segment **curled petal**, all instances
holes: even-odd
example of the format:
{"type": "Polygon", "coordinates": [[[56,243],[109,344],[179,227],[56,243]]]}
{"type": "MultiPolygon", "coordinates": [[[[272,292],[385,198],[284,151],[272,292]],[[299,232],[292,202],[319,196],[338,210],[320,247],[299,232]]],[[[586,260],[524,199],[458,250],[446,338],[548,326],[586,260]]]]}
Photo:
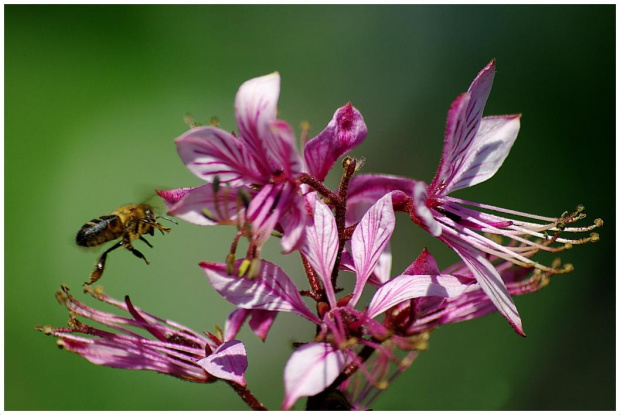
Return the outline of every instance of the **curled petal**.
{"type": "Polygon", "coordinates": [[[276,265],[267,261],[261,260],[260,270],[255,278],[251,279],[238,276],[239,266],[243,260],[237,260],[235,264],[235,272],[231,275],[227,274],[227,264],[209,263],[204,262],[200,264],[213,288],[224,298],[239,308],[292,312],[300,315],[319,325],[321,321],[307,308],[295,285],[284,272],[276,265]]]}
{"type": "Polygon", "coordinates": [[[193,224],[202,225],[230,224],[235,223],[241,203],[237,199],[237,189],[225,187],[221,187],[216,193],[212,184],[207,184],[199,187],[189,189],[182,198],[169,208],[168,213],[188,222],[193,224]]]}
{"type": "Polygon", "coordinates": [[[182,199],[187,193],[196,188],[184,188],[165,190],[155,190],[156,194],[162,199],[168,209],[169,209],[182,199]]]}
{"type": "Polygon", "coordinates": [[[165,345],[139,337],[118,335],[110,333],[107,338],[90,338],[64,333],[55,333],[54,335],[60,338],[59,345],[65,349],[82,356],[93,364],[132,370],[150,370],[170,375],[193,382],[210,382],[215,380],[200,367],[186,359],[173,356],[174,352],[171,348],[167,349],[165,345]]]}
{"type": "Polygon", "coordinates": [[[198,177],[208,182],[213,182],[217,175],[221,183],[227,183],[234,187],[246,182],[259,183],[264,182],[264,177],[270,173],[262,169],[242,141],[226,131],[210,126],[193,128],[175,140],[180,157],[188,169],[198,177]]]}
{"type": "Polygon", "coordinates": [[[401,275],[394,278],[379,288],[373,297],[368,309],[368,314],[371,319],[390,308],[404,301],[415,298],[433,296],[447,298],[453,298],[463,293],[470,285],[475,283],[474,279],[450,275],[401,275]]]}
{"type": "Polygon", "coordinates": [[[206,372],[218,378],[234,382],[245,387],[246,383],[244,375],[248,365],[246,351],[243,343],[237,340],[233,340],[222,344],[211,354],[197,362],[206,372]]]}
{"type": "Polygon", "coordinates": [[[319,180],[323,181],[336,160],[363,142],[367,134],[367,129],[363,118],[360,112],[349,103],[336,111],[332,119],[325,129],[315,137],[307,142],[304,148],[304,156],[310,173],[319,180]]]}
{"type": "Polygon", "coordinates": [[[350,206],[354,206],[360,203],[368,203],[372,204],[388,193],[392,192],[393,202],[397,202],[401,194],[411,197],[413,195],[413,191],[416,181],[407,178],[391,175],[369,174],[362,174],[360,175],[355,175],[351,180],[349,184],[347,197],[348,211],[350,206]]]}
{"type": "Polygon", "coordinates": [[[326,388],[335,380],[346,364],[346,359],[343,352],[326,343],[308,343],[296,349],[288,360],[284,370],[285,398],[281,408],[285,410],[291,408],[296,401],[301,397],[312,396],[321,392],[326,388]]]}
{"type": "Polygon", "coordinates": [[[361,295],[364,286],[368,278],[373,271],[391,236],[395,225],[395,218],[392,206],[392,194],[387,194],[374,204],[363,217],[353,233],[351,240],[351,251],[356,273],[356,283],[350,303],[353,307],[361,295]]]}

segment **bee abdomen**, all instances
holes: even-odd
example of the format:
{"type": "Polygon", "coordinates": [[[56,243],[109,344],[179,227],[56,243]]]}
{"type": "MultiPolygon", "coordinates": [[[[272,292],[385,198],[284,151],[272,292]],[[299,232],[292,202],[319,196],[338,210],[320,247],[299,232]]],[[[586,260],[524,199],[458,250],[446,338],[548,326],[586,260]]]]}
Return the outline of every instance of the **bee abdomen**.
{"type": "Polygon", "coordinates": [[[121,236],[123,232],[123,227],[120,218],[116,215],[106,215],[94,219],[84,224],[77,234],[76,239],[77,245],[87,247],[96,246],[115,239],[121,236]]]}

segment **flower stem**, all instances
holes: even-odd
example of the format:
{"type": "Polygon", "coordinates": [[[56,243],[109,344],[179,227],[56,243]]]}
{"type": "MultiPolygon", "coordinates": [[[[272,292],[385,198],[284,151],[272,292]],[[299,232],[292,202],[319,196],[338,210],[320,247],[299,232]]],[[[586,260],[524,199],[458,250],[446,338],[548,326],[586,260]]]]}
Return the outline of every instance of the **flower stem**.
{"type": "Polygon", "coordinates": [[[226,381],[235,391],[248,406],[253,410],[264,410],[264,411],[268,410],[246,387],[232,381],[226,381]]]}
{"type": "Polygon", "coordinates": [[[347,203],[347,195],[349,182],[356,170],[356,159],[349,157],[345,157],[342,164],[343,168],[343,173],[338,190],[339,203],[335,205],[335,217],[339,241],[339,245],[331,278],[334,289],[337,289],[337,280],[342,254],[347,237],[345,235],[347,203]]]}

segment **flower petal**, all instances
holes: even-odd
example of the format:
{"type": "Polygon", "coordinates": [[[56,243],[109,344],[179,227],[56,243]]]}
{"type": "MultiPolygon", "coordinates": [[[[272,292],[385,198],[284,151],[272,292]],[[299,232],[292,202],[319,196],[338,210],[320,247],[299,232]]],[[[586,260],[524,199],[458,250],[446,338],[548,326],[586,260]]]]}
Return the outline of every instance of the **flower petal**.
{"type": "Polygon", "coordinates": [[[246,351],[243,343],[237,340],[232,340],[221,345],[211,354],[197,362],[206,372],[218,378],[234,382],[245,387],[246,383],[244,375],[248,365],[246,351]]]}
{"type": "Polygon", "coordinates": [[[502,165],[516,139],[520,125],[520,115],[486,117],[481,120],[478,132],[467,153],[464,158],[460,171],[453,177],[447,193],[451,191],[472,186],[487,180],[493,176],[502,165]]]}
{"type": "MultiPolygon", "coordinates": [[[[368,203],[372,204],[388,193],[392,192],[393,199],[398,199],[400,193],[410,197],[413,195],[413,191],[416,181],[407,178],[391,175],[369,174],[354,175],[349,184],[347,198],[347,209],[348,211],[353,207],[360,203],[368,203]]],[[[393,200],[394,203],[399,200],[393,200]]]]}
{"type": "Polygon", "coordinates": [[[289,180],[295,180],[301,172],[302,168],[302,161],[296,147],[295,138],[293,131],[289,125],[283,121],[277,120],[270,125],[268,132],[265,132],[263,138],[264,144],[270,156],[270,164],[272,171],[277,172],[282,171],[289,180]]]}
{"type": "Polygon", "coordinates": [[[438,237],[441,235],[442,231],[441,225],[435,219],[431,210],[427,207],[426,203],[428,197],[426,184],[423,182],[415,182],[413,198],[415,209],[414,207],[415,218],[419,219],[431,235],[438,237]]]}
{"type": "Polygon", "coordinates": [[[265,143],[265,136],[272,124],[276,120],[278,99],[280,91],[280,75],[276,72],[271,74],[251,79],[242,84],[237,93],[235,101],[235,111],[241,139],[246,144],[253,155],[265,165],[268,165],[268,152],[265,143]]]}
{"type": "Polygon", "coordinates": [[[373,271],[381,255],[393,232],[395,224],[395,218],[392,206],[392,194],[387,194],[377,201],[368,211],[357,226],[351,238],[351,250],[356,272],[356,282],[352,298],[349,304],[353,307],[361,295],[364,286],[369,276],[373,271]]]}
{"type": "Polygon", "coordinates": [[[336,160],[363,142],[367,134],[367,129],[362,116],[360,112],[349,103],[336,111],[332,119],[325,129],[315,137],[308,141],[304,147],[304,156],[310,174],[320,181],[323,181],[336,160]]]}
{"type": "Polygon", "coordinates": [[[232,187],[248,183],[264,183],[264,177],[270,174],[259,166],[242,141],[224,130],[210,126],[205,126],[191,129],[175,140],[180,157],[188,169],[198,177],[210,183],[214,181],[217,174],[221,183],[229,183],[232,187]]]}
{"type": "Polygon", "coordinates": [[[305,226],[308,216],[306,212],[305,203],[302,197],[297,196],[297,190],[295,190],[295,195],[292,199],[288,207],[281,217],[279,223],[283,230],[283,234],[281,240],[281,246],[285,254],[289,253],[297,249],[299,249],[304,240],[305,234],[305,226]]]}
{"type": "Polygon", "coordinates": [[[231,313],[227,319],[224,334],[224,340],[227,341],[232,340],[235,338],[248,316],[250,317],[249,326],[252,331],[264,342],[278,312],[263,310],[251,310],[238,308],[231,313]]]}
{"type": "Polygon", "coordinates": [[[202,225],[231,224],[236,222],[237,214],[237,189],[225,187],[220,188],[216,194],[212,184],[208,184],[198,187],[189,189],[182,198],[169,208],[168,213],[188,222],[193,224],[202,225]]]}
{"type": "Polygon", "coordinates": [[[525,336],[519,314],[502,278],[492,264],[484,258],[480,252],[461,241],[450,235],[446,235],[441,237],[462,259],[471,271],[483,290],[491,300],[500,313],[506,318],[516,332],[521,335],[525,336]]]}
{"type": "Polygon", "coordinates": [[[426,274],[431,275],[436,275],[440,274],[440,272],[436,260],[425,247],[422,252],[411,265],[410,264],[402,274],[411,275],[422,275],[426,274]]]}
{"type": "Polygon", "coordinates": [[[372,299],[368,309],[368,314],[371,319],[390,308],[404,301],[415,298],[431,296],[450,298],[455,297],[463,293],[475,280],[463,277],[448,275],[402,275],[394,278],[379,288],[372,299]]]}
{"type": "Polygon", "coordinates": [[[443,150],[440,166],[430,188],[430,193],[437,195],[445,195],[462,188],[469,187],[484,181],[492,177],[502,164],[516,138],[519,127],[519,116],[492,117],[483,119],[482,114],[491,89],[495,73],[495,61],[493,60],[480,72],[466,93],[458,97],[454,102],[449,111],[443,150]]]}
{"type": "Polygon", "coordinates": [[[313,198],[314,206],[313,211],[314,213],[312,222],[306,228],[306,241],[301,250],[317,273],[322,280],[331,307],[336,307],[336,300],[331,278],[338,250],[338,232],[336,222],[333,214],[330,208],[315,196],[308,196],[313,198]]]}
{"type": "Polygon", "coordinates": [[[303,198],[298,194],[296,185],[291,182],[285,182],[278,184],[267,184],[253,198],[247,210],[247,220],[251,222],[252,238],[259,245],[268,239],[278,223],[280,222],[284,230],[284,235],[281,242],[283,250],[287,253],[295,249],[301,244],[304,233],[304,227],[306,216],[303,198]]]}
{"type": "Polygon", "coordinates": [[[261,260],[261,265],[257,276],[252,279],[238,277],[239,266],[243,260],[237,260],[235,264],[235,272],[231,275],[227,274],[226,264],[200,262],[200,264],[214,289],[224,298],[239,308],[292,312],[300,315],[319,325],[321,321],[308,309],[300,295],[298,289],[285,273],[276,265],[267,261],[261,260]]]}
{"type": "Polygon", "coordinates": [[[282,407],[283,411],[291,408],[296,401],[301,397],[312,396],[321,392],[330,385],[335,380],[346,364],[346,359],[343,352],[334,348],[331,344],[325,343],[307,343],[294,351],[290,357],[284,369],[285,397],[282,407]]]}
{"type": "Polygon", "coordinates": [[[196,187],[191,188],[187,187],[189,188],[184,188],[164,190],[155,190],[156,194],[162,199],[168,209],[169,209],[182,199],[188,192],[196,187]]]}
{"type": "MultiPolygon", "coordinates": [[[[127,336],[110,333],[108,338],[89,338],[60,332],[53,334],[60,338],[59,345],[65,349],[81,356],[88,360],[93,364],[132,370],[151,370],[195,382],[208,382],[213,380],[204,370],[195,364],[174,356],[174,351],[166,349],[167,344],[155,342],[138,336],[127,336]]],[[[100,334],[107,334],[101,330],[100,334]]]]}
{"type": "Polygon", "coordinates": [[[278,313],[274,311],[264,310],[251,310],[250,314],[250,318],[249,325],[250,329],[264,342],[271,327],[278,313]]]}

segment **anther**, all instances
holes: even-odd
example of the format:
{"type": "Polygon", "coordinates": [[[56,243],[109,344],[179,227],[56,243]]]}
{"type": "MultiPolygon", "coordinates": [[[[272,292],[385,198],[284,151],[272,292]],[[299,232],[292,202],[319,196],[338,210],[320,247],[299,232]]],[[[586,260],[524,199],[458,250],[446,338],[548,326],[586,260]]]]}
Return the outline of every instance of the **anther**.
{"type": "Polygon", "coordinates": [[[603,221],[601,218],[598,218],[594,220],[594,224],[598,227],[602,227],[604,222],[603,221]]]}
{"type": "Polygon", "coordinates": [[[354,173],[356,173],[362,168],[365,163],[366,159],[364,157],[360,157],[362,158],[357,159],[357,161],[354,173]]]}
{"type": "Polygon", "coordinates": [[[381,380],[380,382],[376,383],[375,387],[380,390],[387,390],[388,386],[389,386],[389,382],[386,380],[381,380]]]}
{"type": "Polygon", "coordinates": [[[574,266],[570,263],[568,263],[564,265],[563,270],[564,273],[572,272],[574,270],[574,266]]]}
{"type": "Polygon", "coordinates": [[[559,269],[561,265],[561,259],[559,258],[555,258],[552,262],[551,267],[554,269],[559,269]]]}
{"type": "Polygon", "coordinates": [[[565,243],[564,248],[564,249],[569,250],[567,249],[572,249],[573,245],[572,243],[565,243]]]}
{"type": "Polygon", "coordinates": [[[215,175],[214,178],[212,185],[214,193],[216,193],[219,191],[220,185],[220,179],[219,175],[215,175]]]}
{"type": "Polygon", "coordinates": [[[598,233],[592,233],[591,232],[590,237],[591,242],[598,242],[600,239],[600,237],[598,233]]]}
{"type": "Polygon", "coordinates": [[[200,125],[196,123],[192,115],[188,113],[184,117],[184,121],[190,128],[191,129],[195,128],[200,125]]]}
{"type": "Polygon", "coordinates": [[[210,210],[206,208],[202,208],[201,212],[204,217],[209,220],[214,222],[218,222],[217,221],[214,215],[210,210]]]}
{"type": "Polygon", "coordinates": [[[251,261],[246,258],[245,258],[240,265],[238,271],[238,277],[242,277],[245,275],[249,268],[251,264],[251,261]]]}
{"type": "Polygon", "coordinates": [[[213,115],[210,119],[209,123],[210,125],[215,127],[219,127],[220,121],[218,117],[214,116],[213,115]]]}
{"type": "Polygon", "coordinates": [[[249,271],[248,269],[247,279],[252,280],[258,276],[261,268],[261,264],[260,259],[256,258],[255,258],[250,261],[249,271]]]}
{"type": "Polygon", "coordinates": [[[583,212],[585,209],[585,207],[581,204],[579,204],[576,208],[576,212],[579,213],[583,212]]]}
{"type": "Polygon", "coordinates": [[[60,338],[57,342],[57,346],[61,349],[64,349],[66,347],[66,343],[61,339],[60,338]]]}
{"type": "Polygon", "coordinates": [[[242,188],[240,188],[237,192],[238,195],[245,209],[248,209],[251,199],[251,197],[249,193],[246,189],[242,188]]]}
{"type": "Polygon", "coordinates": [[[226,257],[226,267],[228,275],[232,275],[234,272],[234,268],[235,254],[231,252],[226,257]]]}

